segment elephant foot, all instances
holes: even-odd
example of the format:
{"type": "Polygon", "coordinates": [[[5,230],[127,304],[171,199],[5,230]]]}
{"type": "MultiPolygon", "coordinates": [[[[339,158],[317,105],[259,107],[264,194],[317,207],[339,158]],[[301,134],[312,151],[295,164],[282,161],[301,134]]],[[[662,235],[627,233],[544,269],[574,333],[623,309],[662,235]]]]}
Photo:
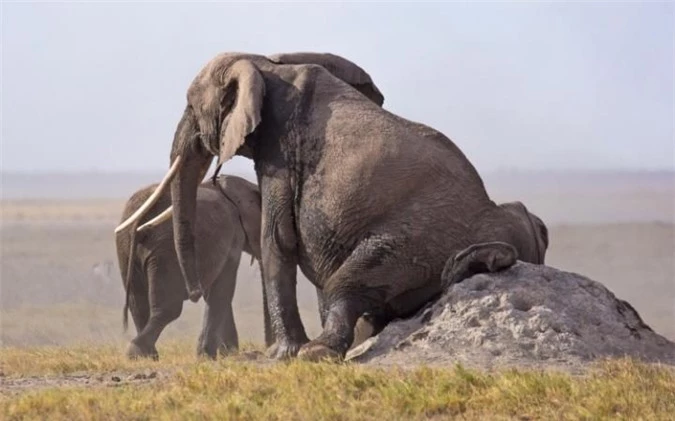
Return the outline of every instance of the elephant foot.
{"type": "Polygon", "coordinates": [[[127,357],[131,360],[136,360],[142,358],[149,358],[155,361],[159,359],[158,353],[154,347],[150,350],[145,350],[134,342],[131,342],[128,347],[126,353],[127,357]]]}
{"type": "Polygon", "coordinates": [[[291,341],[285,341],[274,343],[267,351],[267,356],[272,359],[279,360],[288,360],[294,357],[296,357],[299,351],[303,344],[308,342],[307,340],[303,342],[291,341]]]}
{"type": "Polygon", "coordinates": [[[298,359],[311,362],[339,362],[343,360],[344,356],[340,353],[324,344],[312,341],[301,348],[298,354],[298,359]]]}

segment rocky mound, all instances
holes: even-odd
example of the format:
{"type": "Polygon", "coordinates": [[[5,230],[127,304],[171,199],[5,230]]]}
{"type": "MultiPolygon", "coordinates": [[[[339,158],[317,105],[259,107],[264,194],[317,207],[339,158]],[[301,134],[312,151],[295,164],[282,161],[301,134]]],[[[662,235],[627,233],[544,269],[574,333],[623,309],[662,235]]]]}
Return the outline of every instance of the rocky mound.
{"type": "Polygon", "coordinates": [[[564,272],[551,267],[518,262],[513,267],[499,273],[476,275],[450,287],[442,297],[411,318],[392,322],[383,331],[350,350],[347,356],[348,360],[373,364],[392,365],[446,365],[458,362],[466,366],[488,369],[507,366],[532,367],[556,367],[575,371],[594,359],[605,357],[631,356],[650,362],[660,362],[675,365],[675,344],[654,332],[645,324],[632,306],[616,296],[600,283],[574,273],[564,272]]]}

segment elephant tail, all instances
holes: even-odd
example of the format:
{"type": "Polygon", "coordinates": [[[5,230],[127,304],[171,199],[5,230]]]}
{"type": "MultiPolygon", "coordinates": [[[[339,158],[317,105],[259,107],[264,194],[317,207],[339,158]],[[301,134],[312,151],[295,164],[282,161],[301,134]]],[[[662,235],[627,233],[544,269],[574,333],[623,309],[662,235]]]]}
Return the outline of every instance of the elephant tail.
{"type": "Polygon", "coordinates": [[[133,268],[134,264],[134,258],[137,241],[136,242],[137,230],[140,220],[140,219],[132,224],[131,228],[130,248],[126,272],[124,277],[125,293],[125,302],[123,310],[123,331],[126,332],[128,328],[128,317],[130,296],[133,283],[133,276],[134,272],[133,268]]]}

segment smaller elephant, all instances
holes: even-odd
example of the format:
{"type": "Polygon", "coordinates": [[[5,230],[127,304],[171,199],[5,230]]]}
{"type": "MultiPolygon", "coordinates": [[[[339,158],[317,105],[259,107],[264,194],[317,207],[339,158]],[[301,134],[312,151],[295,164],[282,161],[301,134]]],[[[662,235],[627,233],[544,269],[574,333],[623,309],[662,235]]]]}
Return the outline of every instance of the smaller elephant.
{"type": "MultiPolygon", "coordinates": [[[[212,357],[238,349],[238,336],[233,317],[232,302],[242,250],[258,261],[260,257],[261,196],[256,185],[242,178],[229,175],[222,175],[212,180],[201,183],[196,195],[197,221],[194,234],[196,242],[198,261],[206,305],[202,331],[198,340],[197,354],[212,357]]],[[[159,358],[155,345],[163,329],[181,314],[183,302],[188,296],[175,251],[172,224],[167,222],[156,226],[136,228],[171,205],[170,193],[166,192],[147,214],[130,228],[116,233],[116,245],[118,260],[126,294],[124,313],[124,328],[127,329],[127,313],[129,309],[138,333],[131,341],[127,353],[128,358],[146,357],[159,358]]],[[[123,212],[122,221],[126,219],[140,207],[156,189],[157,183],[136,191],[127,202],[123,212]]],[[[270,345],[273,339],[266,302],[264,304],[265,344],[270,345]]]]}

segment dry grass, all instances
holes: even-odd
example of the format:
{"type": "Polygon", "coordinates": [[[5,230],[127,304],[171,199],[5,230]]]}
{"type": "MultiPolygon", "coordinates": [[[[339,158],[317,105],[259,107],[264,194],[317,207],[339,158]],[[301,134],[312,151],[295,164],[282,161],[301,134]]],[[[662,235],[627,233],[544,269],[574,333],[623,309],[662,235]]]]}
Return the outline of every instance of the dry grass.
{"type": "Polygon", "coordinates": [[[140,370],[155,370],[163,374],[153,381],[137,383],[123,381],[112,387],[104,386],[35,388],[18,393],[0,394],[0,417],[7,420],[22,419],[78,420],[83,419],[274,419],[283,420],[306,419],[443,419],[454,417],[473,419],[670,419],[675,410],[675,373],[667,368],[642,364],[629,360],[616,360],[599,363],[585,376],[572,376],[564,373],[508,370],[488,374],[457,367],[442,369],[421,367],[413,370],[373,368],[350,364],[313,364],[297,362],[282,364],[263,364],[259,362],[244,362],[236,358],[224,358],[216,362],[195,360],[191,344],[177,342],[161,346],[162,360],[130,362],[123,358],[120,346],[28,349],[7,348],[0,351],[7,384],[21,376],[50,376],[74,373],[136,372],[140,370]]]}

